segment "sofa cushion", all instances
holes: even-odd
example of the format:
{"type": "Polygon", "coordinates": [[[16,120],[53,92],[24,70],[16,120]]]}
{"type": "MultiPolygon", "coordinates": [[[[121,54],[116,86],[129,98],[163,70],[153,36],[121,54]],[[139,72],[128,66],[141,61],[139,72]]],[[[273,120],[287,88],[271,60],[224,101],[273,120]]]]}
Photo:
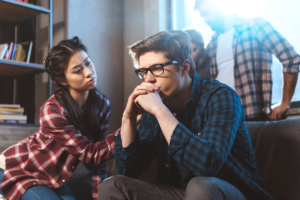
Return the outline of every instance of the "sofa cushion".
{"type": "Polygon", "coordinates": [[[289,200],[293,200],[300,199],[300,122],[300,118],[294,118],[296,119],[291,119],[269,122],[246,122],[246,124],[252,140],[257,165],[261,177],[264,181],[264,189],[276,199],[289,200]]]}

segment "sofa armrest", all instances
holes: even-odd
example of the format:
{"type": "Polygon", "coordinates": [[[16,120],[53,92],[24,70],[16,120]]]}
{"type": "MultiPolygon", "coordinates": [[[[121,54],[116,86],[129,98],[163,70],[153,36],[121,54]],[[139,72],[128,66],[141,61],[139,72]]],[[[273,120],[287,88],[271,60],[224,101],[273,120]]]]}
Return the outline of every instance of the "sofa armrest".
{"type": "Polygon", "coordinates": [[[265,190],[277,199],[282,199],[286,200],[291,199],[300,199],[300,175],[299,171],[300,167],[300,118],[294,118],[296,119],[291,119],[269,122],[246,122],[246,124],[252,140],[257,165],[261,178],[264,180],[265,190]]]}

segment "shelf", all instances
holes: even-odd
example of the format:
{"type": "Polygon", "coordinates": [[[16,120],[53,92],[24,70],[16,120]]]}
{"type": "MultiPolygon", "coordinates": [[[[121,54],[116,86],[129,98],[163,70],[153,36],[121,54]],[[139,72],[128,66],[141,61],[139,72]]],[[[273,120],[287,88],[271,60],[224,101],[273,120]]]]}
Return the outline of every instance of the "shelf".
{"type": "Polygon", "coordinates": [[[18,23],[42,13],[47,14],[51,13],[52,12],[48,9],[38,6],[29,3],[25,3],[11,0],[0,0],[0,21],[4,21],[14,23],[18,23]]]}
{"type": "Polygon", "coordinates": [[[39,127],[39,125],[33,124],[29,124],[15,123],[0,123],[0,126],[7,126],[22,127],[39,127]]]}
{"type": "Polygon", "coordinates": [[[45,69],[43,65],[38,64],[21,62],[17,61],[5,60],[0,59],[0,75],[15,77],[31,74],[41,73],[41,72],[45,71],[45,69]]]}

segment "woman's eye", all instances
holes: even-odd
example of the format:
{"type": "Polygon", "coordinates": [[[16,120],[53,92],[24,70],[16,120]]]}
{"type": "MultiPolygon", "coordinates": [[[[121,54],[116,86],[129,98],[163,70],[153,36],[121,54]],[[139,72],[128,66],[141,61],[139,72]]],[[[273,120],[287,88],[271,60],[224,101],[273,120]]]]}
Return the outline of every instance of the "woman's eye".
{"type": "Polygon", "coordinates": [[[92,63],[89,61],[88,61],[86,62],[86,66],[88,66],[92,63]]]}
{"type": "Polygon", "coordinates": [[[74,72],[76,73],[80,73],[81,69],[79,67],[79,69],[74,72]]]}

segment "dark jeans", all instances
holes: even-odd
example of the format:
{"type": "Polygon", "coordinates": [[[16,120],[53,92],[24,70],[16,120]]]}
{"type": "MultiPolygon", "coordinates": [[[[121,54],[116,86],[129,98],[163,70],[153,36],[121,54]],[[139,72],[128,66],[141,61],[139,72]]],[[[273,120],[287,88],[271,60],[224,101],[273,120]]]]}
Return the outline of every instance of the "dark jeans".
{"type": "MultiPolygon", "coordinates": [[[[38,185],[36,186],[30,187],[24,194],[21,199],[22,200],[76,200],[76,199],[72,191],[65,185],[62,186],[58,188],[54,189],[49,188],[45,186],[38,185]]],[[[1,183],[3,178],[4,170],[0,168],[0,183],[1,183]]],[[[0,189],[0,194],[5,197],[5,196],[0,189]]]]}
{"type": "Polygon", "coordinates": [[[153,181],[141,180],[135,179],[120,175],[116,175],[107,179],[99,185],[98,190],[98,200],[140,200],[138,199],[147,200],[192,200],[246,200],[245,196],[235,187],[229,183],[223,180],[213,177],[196,177],[191,179],[187,187],[186,192],[182,189],[165,183],[153,181]]]}

